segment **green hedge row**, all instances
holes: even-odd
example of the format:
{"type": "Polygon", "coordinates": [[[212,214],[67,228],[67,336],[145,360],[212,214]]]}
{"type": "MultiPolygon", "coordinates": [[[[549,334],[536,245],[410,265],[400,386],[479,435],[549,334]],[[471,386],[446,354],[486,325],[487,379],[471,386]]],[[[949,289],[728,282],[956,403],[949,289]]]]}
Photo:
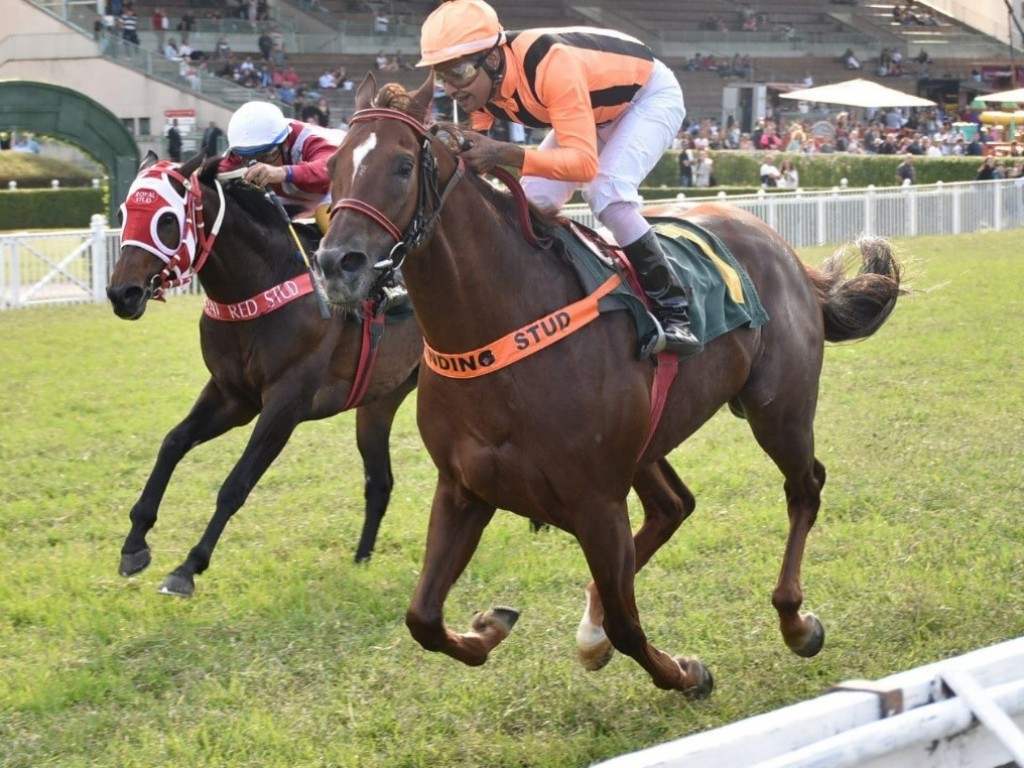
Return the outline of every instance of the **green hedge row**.
{"type": "Polygon", "coordinates": [[[4,150],[0,155],[0,189],[8,190],[9,182],[14,181],[20,189],[50,188],[52,180],[60,181],[60,187],[91,187],[93,177],[101,175],[73,163],[42,155],[4,150]]]}
{"type": "MultiPolygon", "coordinates": [[[[107,189],[81,188],[0,190],[0,230],[48,228],[85,228],[94,213],[104,213],[107,209],[104,199],[107,189]]],[[[666,153],[639,190],[646,200],[665,199],[683,191],[689,198],[713,195],[725,188],[731,195],[755,192],[759,187],[759,171],[765,152],[711,151],[716,186],[709,189],[679,189],[678,152],[666,153]]],[[[776,153],[778,164],[786,157],[793,157],[800,175],[801,187],[807,189],[838,187],[844,177],[849,187],[897,186],[896,169],[901,160],[897,156],[835,154],[810,156],[798,154],[776,153]]],[[[982,161],[976,157],[918,157],[914,159],[919,184],[973,180],[982,161]]],[[[582,201],[577,192],[574,202],[582,201]]]]}
{"type": "Polygon", "coordinates": [[[105,214],[107,208],[104,200],[105,188],[7,190],[0,191],[0,231],[48,228],[88,228],[92,214],[105,214]]]}
{"type": "MultiPolygon", "coordinates": [[[[895,171],[901,160],[900,156],[835,154],[811,155],[777,152],[775,165],[781,165],[783,158],[792,158],[799,173],[801,187],[809,189],[838,187],[844,177],[849,187],[886,186],[899,186],[895,171]]],[[[709,151],[714,163],[713,175],[718,186],[747,188],[759,186],[759,170],[766,152],[724,151],[709,151]]],[[[932,157],[916,156],[913,161],[916,169],[916,183],[956,182],[973,180],[982,161],[981,157],[932,157]]],[[[667,152],[645,181],[643,188],[679,187],[678,151],[667,152]]]]}

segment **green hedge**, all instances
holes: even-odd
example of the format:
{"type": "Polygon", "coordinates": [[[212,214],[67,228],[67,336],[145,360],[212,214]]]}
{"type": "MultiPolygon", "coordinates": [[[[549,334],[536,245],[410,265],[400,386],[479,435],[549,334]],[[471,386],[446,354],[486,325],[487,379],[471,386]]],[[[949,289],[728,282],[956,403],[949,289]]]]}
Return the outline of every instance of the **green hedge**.
{"type": "Polygon", "coordinates": [[[10,181],[14,181],[19,189],[42,188],[49,188],[53,180],[59,181],[61,187],[90,187],[96,173],[75,164],[54,158],[22,152],[6,151],[0,153],[0,189],[7,190],[10,181]]]}
{"type": "Polygon", "coordinates": [[[88,228],[92,214],[105,214],[107,208],[104,200],[105,188],[54,189],[0,190],[0,231],[51,228],[88,228]]]}
{"type": "MultiPolygon", "coordinates": [[[[806,189],[830,188],[840,186],[841,179],[846,178],[849,187],[886,186],[898,186],[896,170],[901,161],[900,156],[834,154],[810,155],[776,152],[776,165],[789,156],[793,159],[800,176],[800,186],[806,189]]],[[[738,187],[759,187],[759,170],[766,152],[724,151],[709,151],[714,163],[714,175],[717,186],[738,187]]],[[[981,157],[933,157],[915,156],[916,183],[956,182],[973,180],[982,161],[981,157]]],[[[679,187],[678,152],[673,151],[666,154],[641,185],[646,188],[679,187]]]]}
{"type": "MultiPolygon", "coordinates": [[[[106,190],[90,188],[0,190],[0,230],[47,228],[87,228],[91,215],[107,211],[105,200],[106,190]]],[[[714,195],[723,190],[733,194],[751,193],[759,189],[759,169],[766,152],[711,151],[716,186],[709,189],[679,189],[678,152],[666,153],[639,190],[645,199],[654,200],[672,197],[683,191],[690,198],[714,195]]],[[[900,162],[899,156],[831,154],[808,155],[776,153],[778,163],[788,156],[795,160],[803,189],[836,188],[845,177],[849,187],[897,186],[896,169],[900,162]]],[[[918,157],[914,159],[919,184],[973,180],[983,159],[976,157],[918,157]]],[[[24,165],[15,172],[14,165],[28,159],[15,153],[3,152],[0,157],[0,175],[18,176],[19,188],[28,181],[24,165]]],[[[56,169],[44,163],[34,169],[34,179],[40,182],[56,169]]],[[[72,175],[65,168],[65,182],[72,175]]],[[[572,201],[582,202],[578,192],[572,201]]],[[[74,182],[82,183],[80,175],[74,182]]]]}

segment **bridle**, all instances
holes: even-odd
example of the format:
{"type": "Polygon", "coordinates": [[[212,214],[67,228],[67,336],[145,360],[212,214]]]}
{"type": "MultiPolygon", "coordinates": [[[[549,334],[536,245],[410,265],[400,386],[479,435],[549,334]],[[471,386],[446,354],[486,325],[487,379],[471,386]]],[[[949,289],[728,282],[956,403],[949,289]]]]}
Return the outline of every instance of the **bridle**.
{"type": "Polygon", "coordinates": [[[197,171],[187,178],[180,172],[180,165],[165,161],[160,161],[142,172],[133,183],[123,207],[122,245],[136,246],[154,255],[164,263],[164,268],[151,278],[147,287],[153,299],[163,301],[165,292],[172,288],[187,284],[203,266],[211,252],[223,221],[226,208],[223,189],[219,181],[214,181],[220,204],[215,220],[208,231],[204,218],[201,183],[197,171]],[[179,224],[180,231],[178,245],[173,250],[163,244],[157,231],[159,220],[165,212],[173,213],[179,224]],[[142,209],[139,214],[147,216],[143,225],[128,226],[128,205],[142,209]],[[172,179],[182,187],[181,193],[172,183],[172,179]]]}
{"type": "Polygon", "coordinates": [[[439,170],[436,159],[431,149],[432,136],[421,122],[399,110],[390,108],[367,108],[354,113],[349,121],[350,125],[371,120],[389,120],[401,122],[412,129],[422,141],[421,148],[417,211],[403,233],[389,217],[373,205],[357,198],[345,198],[337,201],[331,206],[330,213],[331,218],[342,209],[354,210],[370,218],[386,231],[396,242],[387,258],[374,264],[374,269],[382,271],[370,293],[381,288],[402,265],[408,252],[414,250],[427,238],[440,215],[441,210],[455,184],[465,173],[465,164],[459,157],[457,167],[442,191],[440,187],[439,170]]]}

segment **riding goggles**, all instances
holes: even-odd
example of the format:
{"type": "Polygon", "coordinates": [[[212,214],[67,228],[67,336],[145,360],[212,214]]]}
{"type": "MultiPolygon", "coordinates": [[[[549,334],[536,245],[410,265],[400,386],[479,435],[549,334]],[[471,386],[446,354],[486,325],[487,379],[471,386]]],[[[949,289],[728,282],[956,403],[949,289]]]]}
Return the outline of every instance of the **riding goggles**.
{"type": "Polygon", "coordinates": [[[479,75],[483,64],[490,52],[490,49],[478,58],[443,67],[434,67],[434,76],[436,85],[448,84],[454,88],[463,88],[469,86],[479,75]]]}
{"type": "Polygon", "coordinates": [[[280,145],[276,145],[267,150],[252,153],[238,149],[232,150],[245,160],[246,164],[250,165],[258,162],[270,164],[282,157],[281,149],[280,145]]]}

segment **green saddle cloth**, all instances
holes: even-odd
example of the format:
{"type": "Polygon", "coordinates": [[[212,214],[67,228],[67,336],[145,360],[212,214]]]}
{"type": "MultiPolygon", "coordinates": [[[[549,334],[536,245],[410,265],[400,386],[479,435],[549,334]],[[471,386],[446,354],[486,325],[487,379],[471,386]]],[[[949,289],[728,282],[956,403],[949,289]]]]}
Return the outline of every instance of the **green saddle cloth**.
{"type": "MultiPolygon", "coordinates": [[[[690,221],[674,218],[649,218],[674,270],[690,293],[689,315],[693,332],[703,344],[744,325],[756,328],[768,323],[769,317],[747,273],[720,239],[708,230],[690,221]]],[[[567,228],[556,228],[555,234],[565,247],[587,293],[594,291],[614,270],[600,259],[567,228]]],[[[599,301],[601,312],[626,309],[631,312],[637,326],[641,350],[657,332],[657,327],[641,299],[635,296],[625,282],[599,301]]]]}

